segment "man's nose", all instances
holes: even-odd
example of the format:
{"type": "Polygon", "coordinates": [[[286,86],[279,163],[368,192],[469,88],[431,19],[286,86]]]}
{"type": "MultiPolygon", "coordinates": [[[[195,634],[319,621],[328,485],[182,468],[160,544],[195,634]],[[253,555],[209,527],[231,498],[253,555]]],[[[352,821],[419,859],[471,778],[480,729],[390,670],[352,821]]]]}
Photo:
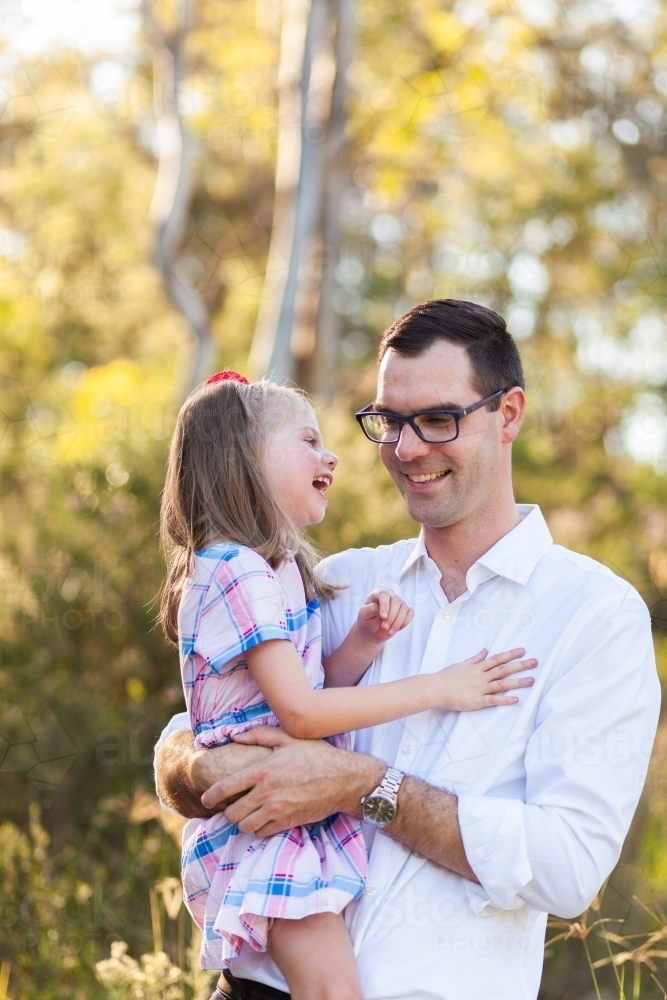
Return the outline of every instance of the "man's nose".
{"type": "Polygon", "coordinates": [[[419,437],[411,426],[406,423],[402,427],[399,439],[395,446],[395,455],[401,461],[407,462],[426,455],[429,451],[430,446],[419,437]]]}

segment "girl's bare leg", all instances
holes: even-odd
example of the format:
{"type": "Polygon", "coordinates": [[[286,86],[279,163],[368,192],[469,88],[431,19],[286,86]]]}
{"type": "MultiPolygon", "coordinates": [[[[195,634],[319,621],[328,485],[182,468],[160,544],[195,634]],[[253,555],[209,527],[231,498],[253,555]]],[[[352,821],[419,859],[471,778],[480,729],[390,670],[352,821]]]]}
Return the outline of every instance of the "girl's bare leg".
{"type": "Polygon", "coordinates": [[[341,914],[325,912],[296,920],[276,919],[269,932],[268,951],[287,981],[292,1000],[363,1000],[356,962],[350,939],[341,914]]]}

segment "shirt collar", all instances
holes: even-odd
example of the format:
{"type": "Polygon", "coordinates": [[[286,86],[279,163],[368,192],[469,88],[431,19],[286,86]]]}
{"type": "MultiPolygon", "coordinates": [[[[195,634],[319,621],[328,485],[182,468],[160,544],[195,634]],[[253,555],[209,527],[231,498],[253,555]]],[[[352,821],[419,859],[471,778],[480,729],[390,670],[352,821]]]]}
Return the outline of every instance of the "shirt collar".
{"type": "MultiPolygon", "coordinates": [[[[483,581],[497,575],[526,586],[537,563],[554,541],[538,505],[516,505],[521,521],[479,558],[468,571],[467,578],[468,589],[472,591],[483,581]]],[[[423,528],[400,571],[400,578],[421,559],[430,560],[424,540],[423,528]]]]}
{"type": "Polygon", "coordinates": [[[430,558],[426,549],[424,538],[424,532],[422,528],[407,558],[399,571],[399,579],[416,563],[421,559],[427,560],[430,558]]]}

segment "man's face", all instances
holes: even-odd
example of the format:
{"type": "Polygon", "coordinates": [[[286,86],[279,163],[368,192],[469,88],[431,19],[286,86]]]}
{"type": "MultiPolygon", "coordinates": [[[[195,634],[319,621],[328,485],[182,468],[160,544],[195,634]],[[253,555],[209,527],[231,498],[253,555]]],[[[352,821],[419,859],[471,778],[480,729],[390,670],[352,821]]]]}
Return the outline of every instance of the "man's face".
{"type": "MultiPolygon", "coordinates": [[[[408,425],[404,425],[399,443],[379,446],[381,459],[405,499],[411,518],[427,527],[440,528],[451,526],[483,508],[504,490],[509,472],[507,447],[518,431],[520,414],[515,428],[509,429],[504,411],[506,396],[500,409],[491,413],[486,406],[461,419],[458,439],[444,444],[430,444],[421,440],[408,425]]],[[[463,409],[482,397],[472,384],[472,370],[464,347],[443,340],[437,342],[418,358],[403,357],[390,349],[381,361],[376,406],[400,414],[407,414],[439,408],[463,409]]]]}

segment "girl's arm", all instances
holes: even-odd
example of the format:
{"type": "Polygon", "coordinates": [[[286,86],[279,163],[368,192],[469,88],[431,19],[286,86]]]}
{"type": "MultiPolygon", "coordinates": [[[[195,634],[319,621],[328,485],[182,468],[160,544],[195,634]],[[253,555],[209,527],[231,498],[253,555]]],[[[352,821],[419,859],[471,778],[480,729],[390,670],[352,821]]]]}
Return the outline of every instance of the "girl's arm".
{"type": "Polygon", "coordinates": [[[363,687],[333,688],[315,691],[311,687],[297,652],[289,640],[268,640],[247,651],[245,657],[251,674],[285,731],[295,738],[314,739],[377,725],[437,707],[459,711],[473,710],[496,705],[516,704],[518,698],[505,696],[502,692],[532,685],[533,678],[514,679],[511,675],[535,667],[536,660],[516,661],[525,651],[518,649],[487,658],[485,650],[470,659],[433,674],[419,675],[401,680],[363,687]]]}
{"type": "Polygon", "coordinates": [[[358,613],[358,619],[343,642],[323,663],[325,674],[325,688],[354,686],[358,683],[387,640],[410,624],[414,616],[414,612],[397,594],[389,590],[375,590],[369,595],[358,613]]]}

